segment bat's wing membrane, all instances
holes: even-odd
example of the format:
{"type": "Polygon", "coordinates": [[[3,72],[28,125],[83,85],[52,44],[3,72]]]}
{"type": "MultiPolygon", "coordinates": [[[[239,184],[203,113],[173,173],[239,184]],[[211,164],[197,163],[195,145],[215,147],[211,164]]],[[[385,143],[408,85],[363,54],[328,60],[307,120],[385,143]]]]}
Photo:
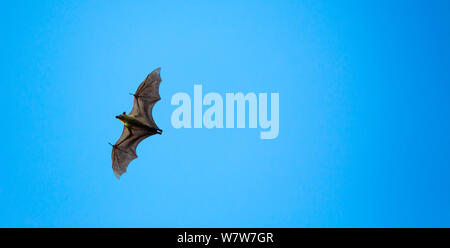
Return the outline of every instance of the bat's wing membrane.
{"type": "Polygon", "coordinates": [[[131,134],[129,130],[125,125],[121,136],[113,147],[112,154],[112,167],[115,174],[118,179],[121,175],[127,171],[127,168],[130,162],[136,158],[137,158],[136,149],[138,144],[144,139],[150,136],[154,133],[144,129],[133,129],[131,134]]]}
{"type": "Polygon", "coordinates": [[[134,103],[133,108],[130,114],[135,116],[141,120],[145,121],[150,127],[158,128],[152,116],[152,110],[155,103],[161,99],[159,93],[159,86],[161,82],[160,72],[160,68],[157,68],[147,76],[147,77],[141,84],[134,95],[134,103]]]}

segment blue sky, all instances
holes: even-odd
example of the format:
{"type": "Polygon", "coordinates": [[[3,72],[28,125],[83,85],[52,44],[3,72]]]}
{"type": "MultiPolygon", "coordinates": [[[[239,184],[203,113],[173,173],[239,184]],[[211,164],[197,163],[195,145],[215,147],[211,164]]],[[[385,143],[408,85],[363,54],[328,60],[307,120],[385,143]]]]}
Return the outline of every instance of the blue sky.
{"type": "Polygon", "coordinates": [[[3,160],[0,178],[0,227],[450,227],[450,155],[449,110],[450,3],[446,1],[117,1],[5,1],[0,9],[1,93],[3,141],[0,145],[3,160]],[[178,92],[193,94],[193,84],[203,84],[203,92],[278,92],[280,96],[280,132],[277,139],[259,140],[259,129],[176,129],[171,126],[170,118],[175,106],[170,105],[171,96],[178,92]],[[164,133],[146,140],[137,148],[139,158],[131,163],[128,172],[118,181],[112,172],[109,142],[116,142],[123,127],[113,116],[132,109],[132,93],[148,73],[158,67],[162,67],[161,100],[155,107],[155,120],[164,133]]]}

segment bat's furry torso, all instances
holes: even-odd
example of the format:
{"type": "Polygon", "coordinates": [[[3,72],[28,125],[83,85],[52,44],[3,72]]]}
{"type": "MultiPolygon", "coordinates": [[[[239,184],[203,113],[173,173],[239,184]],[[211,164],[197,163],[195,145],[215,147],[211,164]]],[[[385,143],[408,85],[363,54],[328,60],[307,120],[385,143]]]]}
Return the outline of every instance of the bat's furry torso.
{"type": "Polygon", "coordinates": [[[133,115],[128,115],[122,114],[118,119],[126,126],[130,128],[134,126],[143,128],[150,127],[148,126],[139,120],[133,115]]]}
{"type": "Polygon", "coordinates": [[[145,129],[153,132],[157,133],[157,129],[149,126],[142,121],[137,118],[136,117],[136,116],[130,114],[130,115],[123,114],[116,117],[126,126],[126,127],[130,129],[137,128],[145,129]]]}

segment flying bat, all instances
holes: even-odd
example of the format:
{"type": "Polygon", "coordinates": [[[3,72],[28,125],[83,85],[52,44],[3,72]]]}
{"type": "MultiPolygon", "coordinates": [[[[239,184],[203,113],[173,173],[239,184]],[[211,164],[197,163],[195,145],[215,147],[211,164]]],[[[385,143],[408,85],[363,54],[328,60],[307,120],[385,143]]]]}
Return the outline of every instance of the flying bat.
{"type": "Polygon", "coordinates": [[[160,73],[160,68],[157,68],[147,76],[145,80],[139,86],[135,94],[130,94],[134,96],[134,104],[132,110],[128,115],[124,112],[120,115],[116,116],[124,125],[122,134],[116,143],[112,147],[112,168],[117,178],[120,179],[120,176],[127,171],[127,167],[131,161],[137,158],[136,149],[139,143],[146,138],[155,134],[162,134],[162,130],[158,128],[153,118],[152,113],[153,106],[161,99],[159,93],[159,86],[161,82],[160,73]]]}

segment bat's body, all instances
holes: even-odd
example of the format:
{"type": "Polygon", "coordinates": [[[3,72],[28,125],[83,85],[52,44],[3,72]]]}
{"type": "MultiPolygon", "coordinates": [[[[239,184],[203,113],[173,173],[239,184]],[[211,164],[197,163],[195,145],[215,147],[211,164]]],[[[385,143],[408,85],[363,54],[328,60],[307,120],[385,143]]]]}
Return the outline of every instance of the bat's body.
{"type": "Polygon", "coordinates": [[[148,75],[146,79],[143,81],[134,95],[134,103],[132,111],[127,116],[125,112],[122,114],[115,117],[125,125],[121,136],[113,147],[112,154],[112,163],[113,171],[118,179],[121,175],[126,172],[128,165],[133,159],[137,158],[136,149],[139,143],[146,138],[155,134],[162,134],[162,130],[158,128],[152,117],[152,110],[155,103],[160,100],[159,91],[159,85],[161,81],[160,74],[160,67],[148,75]]]}
{"type": "Polygon", "coordinates": [[[124,125],[126,127],[130,130],[131,130],[134,128],[139,128],[146,129],[150,131],[154,131],[157,134],[159,129],[151,127],[144,122],[140,120],[135,116],[130,114],[130,115],[123,114],[115,117],[120,120],[124,125]]]}

